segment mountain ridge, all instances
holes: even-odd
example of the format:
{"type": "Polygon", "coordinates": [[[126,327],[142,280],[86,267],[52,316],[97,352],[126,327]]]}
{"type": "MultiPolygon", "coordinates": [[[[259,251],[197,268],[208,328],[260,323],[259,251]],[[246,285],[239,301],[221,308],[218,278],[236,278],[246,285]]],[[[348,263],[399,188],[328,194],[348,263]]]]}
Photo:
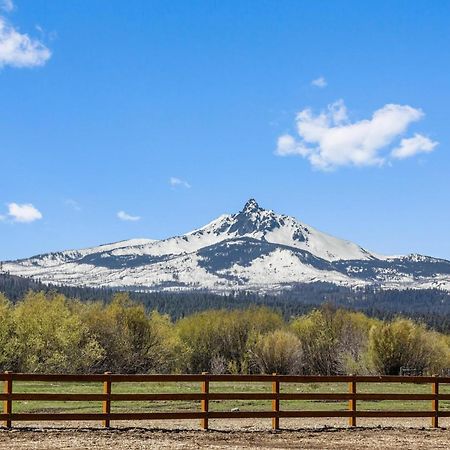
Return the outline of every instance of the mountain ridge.
{"type": "Polygon", "coordinates": [[[45,283],[78,286],[125,288],[138,291],[191,290],[205,289],[215,292],[241,290],[264,292],[275,292],[287,289],[298,283],[328,282],[343,286],[358,287],[371,285],[387,288],[401,289],[410,288],[438,288],[450,291],[450,262],[443,259],[414,254],[398,256],[383,256],[368,250],[352,242],[326,234],[292,217],[262,208],[254,199],[249,199],[241,211],[234,214],[224,214],[202,227],[185,234],[160,240],[144,239],[132,239],[83,249],[49,253],[3,263],[4,270],[12,274],[38,279],[45,283]]]}

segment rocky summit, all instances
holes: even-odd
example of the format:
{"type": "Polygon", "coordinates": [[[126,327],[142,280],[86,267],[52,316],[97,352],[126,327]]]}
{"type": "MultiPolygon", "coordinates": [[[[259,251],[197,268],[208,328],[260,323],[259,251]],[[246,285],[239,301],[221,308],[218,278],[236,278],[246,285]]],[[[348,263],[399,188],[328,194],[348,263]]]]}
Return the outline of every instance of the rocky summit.
{"type": "Polygon", "coordinates": [[[172,291],[203,290],[217,292],[243,290],[263,292],[280,292],[294,287],[300,283],[327,282],[349,287],[372,286],[388,289],[420,288],[425,289],[437,288],[450,291],[450,261],[415,254],[400,256],[383,256],[365,249],[354,243],[328,235],[292,217],[261,208],[254,199],[250,199],[238,213],[225,214],[203,227],[183,235],[160,240],[142,239],[133,239],[91,248],[43,254],[20,260],[3,262],[3,270],[11,274],[37,279],[47,284],[75,286],[105,287],[145,291],[172,291]]]}

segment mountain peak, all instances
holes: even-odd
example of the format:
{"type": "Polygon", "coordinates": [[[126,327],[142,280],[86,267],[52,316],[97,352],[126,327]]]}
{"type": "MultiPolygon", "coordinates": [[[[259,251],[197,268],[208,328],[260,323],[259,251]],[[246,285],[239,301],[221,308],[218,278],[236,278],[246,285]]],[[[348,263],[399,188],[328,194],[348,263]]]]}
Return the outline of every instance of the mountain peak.
{"type": "Polygon", "coordinates": [[[234,214],[225,214],[201,228],[187,234],[156,241],[148,240],[131,240],[85,249],[51,253],[21,260],[3,262],[3,269],[11,274],[36,279],[52,285],[105,287],[140,291],[169,291],[209,290],[215,292],[230,292],[241,290],[263,293],[297,288],[300,283],[312,283],[323,282],[355,287],[374,286],[389,289],[441,289],[450,291],[450,262],[417,255],[398,257],[382,257],[369,252],[356,244],[325,234],[294,218],[260,207],[254,198],[247,201],[242,210],[234,214]]]}
{"type": "Polygon", "coordinates": [[[244,213],[250,213],[260,211],[264,209],[260,207],[257,202],[253,197],[246,202],[242,211],[244,213]]]}

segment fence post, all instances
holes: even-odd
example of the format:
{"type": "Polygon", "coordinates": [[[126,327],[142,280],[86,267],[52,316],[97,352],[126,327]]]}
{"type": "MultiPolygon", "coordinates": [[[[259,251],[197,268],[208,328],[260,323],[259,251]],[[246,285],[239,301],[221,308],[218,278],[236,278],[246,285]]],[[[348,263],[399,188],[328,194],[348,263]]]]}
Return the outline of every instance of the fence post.
{"type": "Polygon", "coordinates": [[[438,378],[435,374],[436,379],[435,380],[432,384],[432,393],[433,393],[435,397],[432,401],[432,409],[434,413],[434,415],[432,418],[432,427],[437,428],[439,427],[439,385],[438,378]]]}
{"type": "Polygon", "coordinates": [[[205,398],[201,400],[201,412],[206,413],[206,417],[202,418],[200,422],[200,425],[203,430],[207,430],[208,428],[208,420],[209,402],[209,398],[208,400],[209,394],[209,387],[208,372],[201,372],[204,377],[204,381],[202,381],[201,386],[201,390],[202,394],[205,394],[205,398]]]}
{"type": "Polygon", "coordinates": [[[356,425],[356,395],[357,391],[356,386],[356,382],[354,379],[354,375],[350,375],[353,379],[353,380],[349,382],[349,391],[352,395],[352,397],[349,401],[349,409],[352,413],[352,414],[349,418],[349,426],[351,427],[355,427],[356,425]]]}
{"type": "Polygon", "coordinates": [[[111,412],[111,402],[110,397],[112,389],[111,372],[105,372],[104,375],[105,375],[105,379],[103,383],[103,394],[106,395],[106,399],[103,400],[102,405],[102,411],[104,414],[108,414],[108,418],[104,419],[102,422],[103,427],[109,428],[110,426],[110,420],[109,416],[111,412]]]}
{"type": "MultiPolygon", "coordinates": [[[[279,424],[279,416],[278,414],[280,410],[280,402],[279,398],[280,388],[280,382],[278,378],[274,378],[276,380],[272,381],[272,393],[275,394],[275,398],[272,401],[272,410],[275,414],[272,418],[272,430],[278,430],[280,429],[279,424]]],[[[275,377],[277,377],[277,373],[275,373],[271,374],[275,377]]]]}
{"type": "MultiPolygon", "coordinates": [[[[6,379],[4,381],[4,394],[8,394],[8,398],[3,402],[3,413],[8,415],[12,414],[12,401],[11,397],[13,386],[12,373],[7,371],[3,373],[6,375],[6,379]]],[[[4,426],[8,428],[12,428],[12,422],[9,416],[4,422],[4,426]]]]}

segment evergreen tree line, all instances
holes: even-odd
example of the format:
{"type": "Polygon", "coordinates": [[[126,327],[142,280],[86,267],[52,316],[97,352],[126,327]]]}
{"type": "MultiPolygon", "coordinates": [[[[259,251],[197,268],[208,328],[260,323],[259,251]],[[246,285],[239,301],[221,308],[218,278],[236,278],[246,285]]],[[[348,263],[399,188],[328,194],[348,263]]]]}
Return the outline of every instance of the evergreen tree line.
{"type": "MultiPolygon", "coordinates": [[[[212,309],[245,309],[251,304],[268,307],[279,311],[287,321],[293,316],[305,314],[325,303],[351,310],[364,312],[368,316],[384,320],[391,320],[400,315],[426,324],[432,328],[450,335],[450,293],[436,289],[383,290],[372,287],[354,289],[321,282],[315,283],[299,284],[292,289],[281,292],[276,295],[264,295],[248,292],[234,292],[224,295],[220,295],[205,291],[177,292],[128,292],[129,298],[143,304],[149,310],[156,310],[163,314],[168,314],[173,321],[200,311],[212,309]]],[[[46,285],[31,279],[0,273],[0,289],[13,303],[24,297],[29,290],[51,293],[58,292],[69,298],[76,298],[83,301],[101,300],[109,304],[118,291],[113,289],[46,285]]]]}
{"type": "Polygon", "coordinates": [[[299,374],[398,374],[403,366],[419,373],[437,374],[450,368],[450,336],[433,330],[419,322],[399,317],[388,320],[377,319],[360,312],[351,311],[328,304],[313,309],[305,313],[287,318],[277,310],[259,305],[248,306],[244,309],[212,309],[193,313],[176,320],[131,299],[127,293],[116,293],[110,302],[70,300],[61,293],[29,291],[23,298],[13,303],[0,293],[0,371],[47,373],[101,373],[108,370],[117,373],[198,373],[204,371],[215,373],[262,373],[299,374]]]}

